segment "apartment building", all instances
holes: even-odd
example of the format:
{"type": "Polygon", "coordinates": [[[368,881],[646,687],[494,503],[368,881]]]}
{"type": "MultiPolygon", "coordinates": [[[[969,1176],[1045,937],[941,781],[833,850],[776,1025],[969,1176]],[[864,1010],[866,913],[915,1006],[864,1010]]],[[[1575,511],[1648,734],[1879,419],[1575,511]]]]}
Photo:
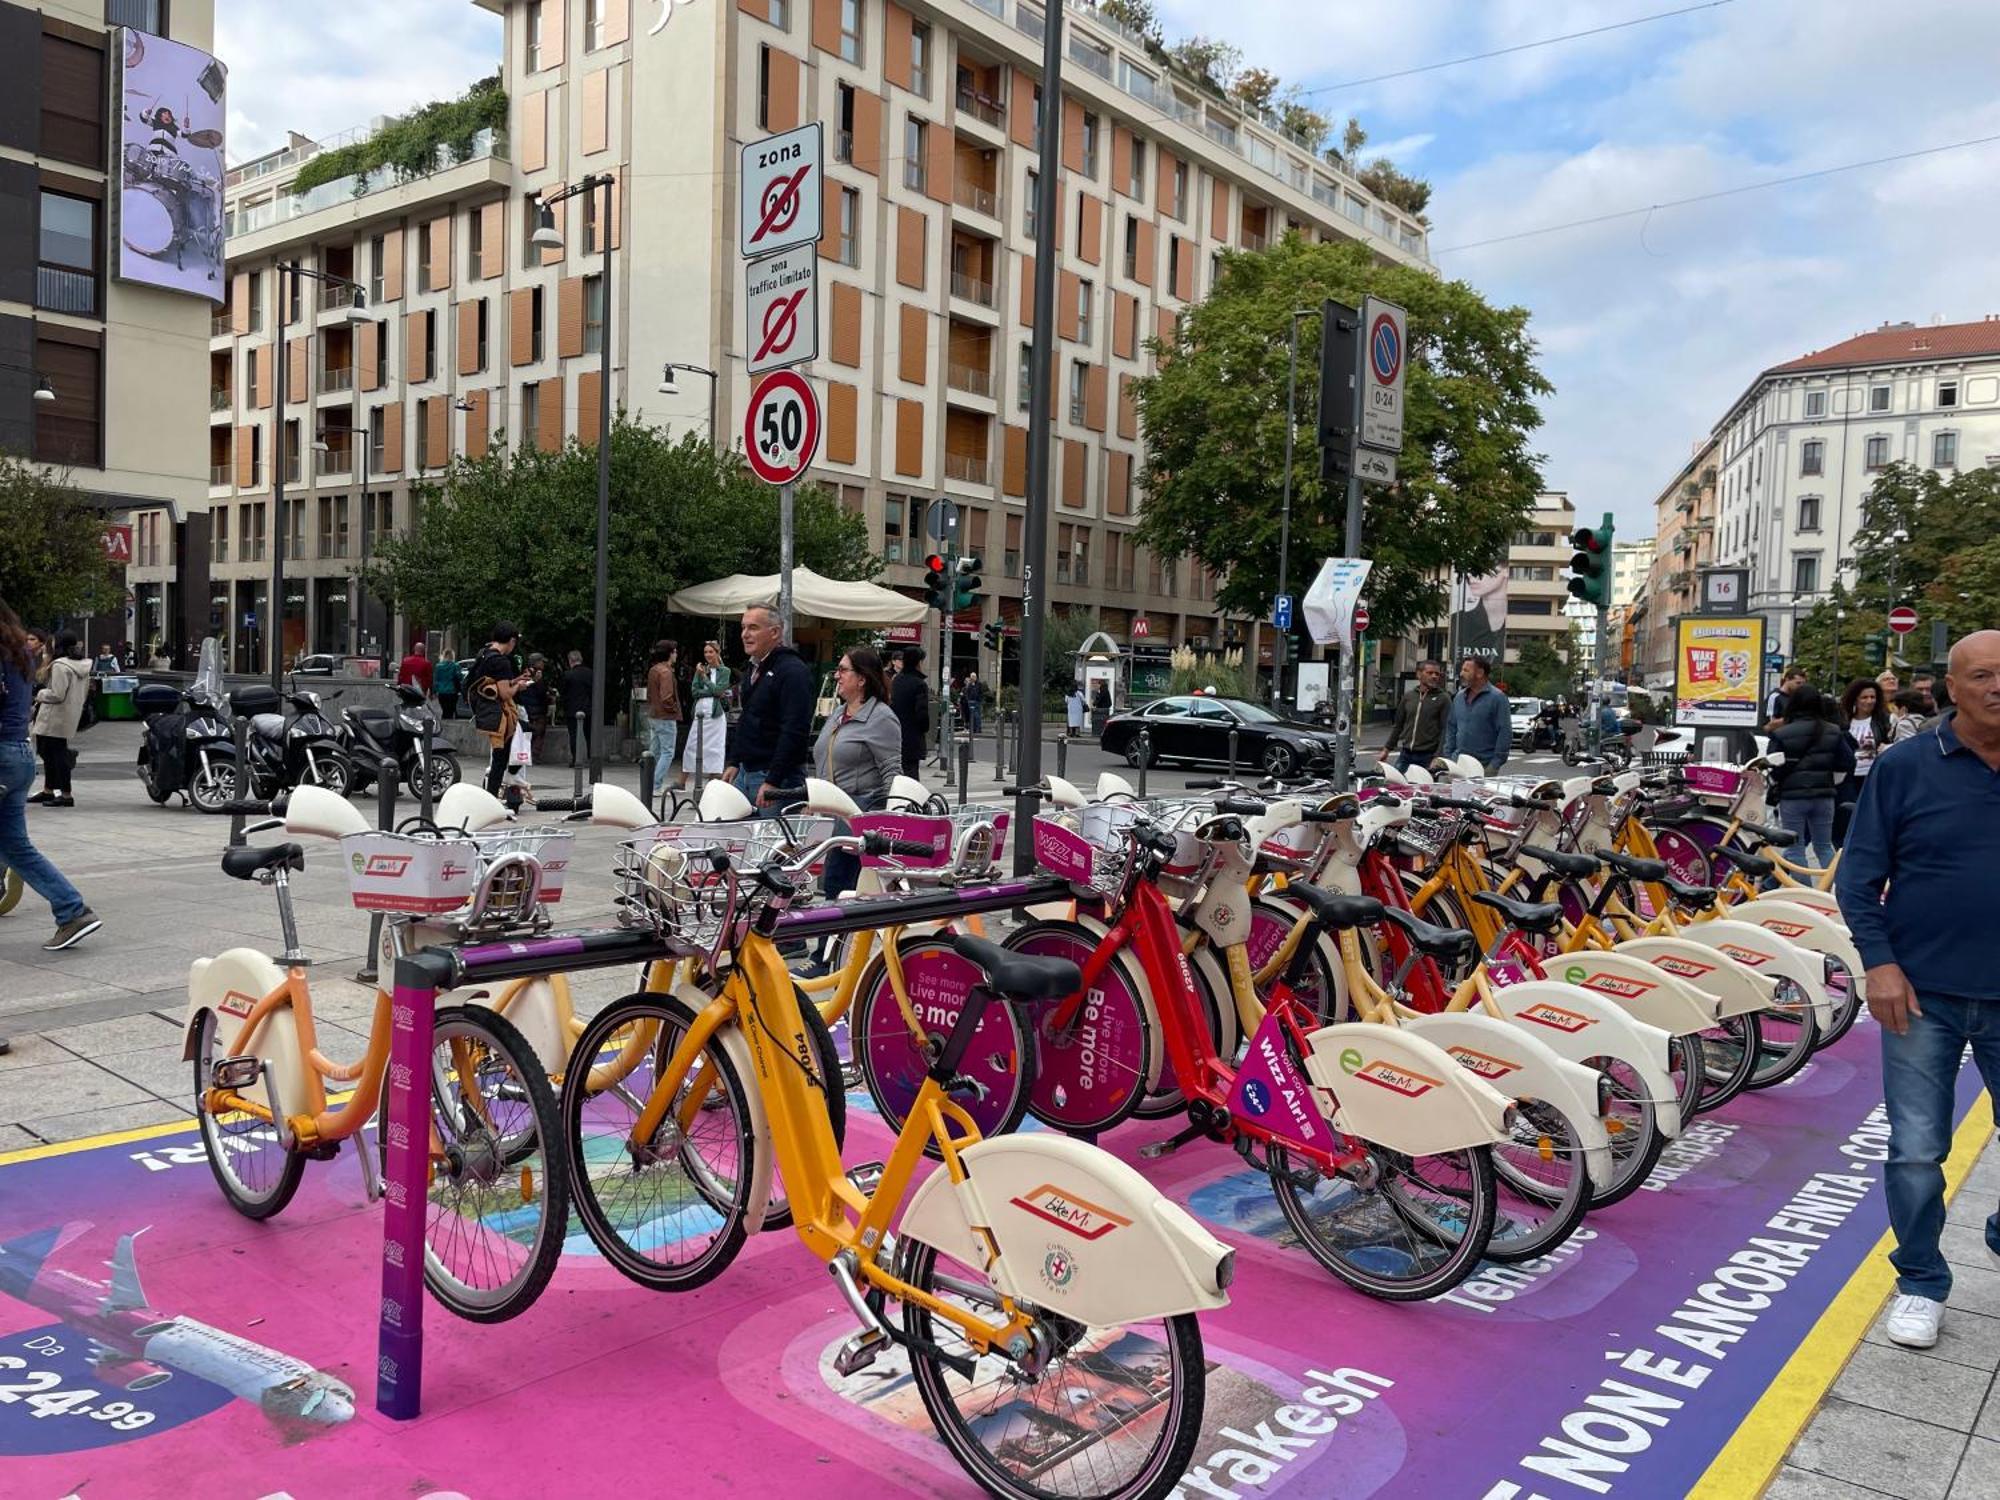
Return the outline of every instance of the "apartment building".
{"type": "MultiPolygon", "coordinates": [[[[749,397],[735,171],[740,143],[818,120],[827,133],[818,360],[807,369],[825,413],[815,478],[866,519],[892,585],[920,590],[927,507],[942,496],[965,507],[958,545],[986,559],[984,619],[1017,615],[1027,461],[1027,346],[1032,333],[1041,11],[1024,0],[700,0],[663,9],[622,0],[475,0],[503,17],[507,128],[417,179],[340,180],[294,196],[287,184],[320,147],[302,139],[238,171],[231,186],[231,293],[211,347],[212,589],[231,628],[254,616],[267,565],[271,472],[282,447],[288,482],[286,649],[346,649],[357,636],[391,631],[386,617],[362,618],[349,575],[374,535],[410,523],[412,486],[451,458],[500,439],[555,444],[596,432],[600,340],[611,338],[614,401],[649,421],[702,430],[714,399],[719,439],[734,441],[749,397]],[[594,196],[558,208],[564,250],[530,247],[541,197],[589,172],[616,179],[610,223],[601,229],[594,196]],[[276,350],[281,260],[361,282],[368,312],[357,327],[343,297],[310,282],[287,296],[288,352],[276,350]],[[599,278],[599,232],[614,252],[610,328],[599,278]],[[673,395],[658,391],[666,363],[701,366],[715,378],[679,373],[673,395]],[[287,359],[287,408],[275,410],[275,361],[287,359]]],[[[1063,102],[1056,372],[1051,595],[1056,606],[1096,606],[1113,636],[1162,651],[1181,641],[1221,644],[1213,578],[1136,546],[1142,448],[1130,383],[1150,365],[1144,348],[1209,288],[1224,249],[1263,249],[1286,231],[1362,242],[1383,259],[1427,265],[1424,231],[1280,130],[1170,72],[1135,37],[1087,7],[1070,7],[1063,102]]]]}
{"type": "Polygon", "coordinates": [[[1828,597],[1836,579],[1853,584],[1852,550],[1864,499],[1880,470],[1896,460],[1947,472],[2000,462],[2000,316],[1954,324],[1892,323],[1766,370],[1755,378],[1714,429],[1719,477],[1714,561],[1750,569],[1749,608],[1769,619],[1771,649],[1791,655],[1794,619],[1828,597]]]}
{"type": "Polygon", "coordinates": [[[1573,553],[1572,535],[1576,527],[1576,511],[1566,492],[1547,492],[1537,495],[1535,508],[1526,527],[1514,537],[1508,553],[1508,600],[1504,660],[1517,661],[1523,644],[1540,637],[1556,650],[1566,649],[1571,621],[1565,610],[1570,598],[1567,586],[1569,560],[1573,553]]]}
{"type": "MultiPolygon", "coordinates": [[[[120,127],[119,63],[136,77],[151,40],[164,37],[206,52],[212,46],[213,0],[46,0],[34,7],[0,2],[0,54],[5,56],[6,86],[0,89],[0,449],[61,470],[106,513],[107,526],[132,523],[131,609],[100,623],[104,635],[142,642],[182,633],[164,583],[179,568],[199,569],[174,523],[205,507],[199,374],[211,311],[208,288],[146,284],[138,247],[173,255],[188,248],[201,223],[189,163],[221,164],[219,149],[136,137],[136,121],[120,127]],[[144,161],[145,176],[119,216],[121,142],[144,161]]],[[[193,97],[220,115],[221,73],[218,68],[201,80],[215,95],[193,97]]]]}
{"type": "Polygon", "coordinates": [[[1673,623],[1676,617],[1696,609],[1698,573],[1714,561],[1719,465],[1719,441],[1713,433],[1696,444],[1687,461],[1657,495],[1654,502],[1656,528],[1651,559],[1632,605],[1633,679],[1654,692],[1670,692],[1673,686],[1676,648],[1673,623]]]}

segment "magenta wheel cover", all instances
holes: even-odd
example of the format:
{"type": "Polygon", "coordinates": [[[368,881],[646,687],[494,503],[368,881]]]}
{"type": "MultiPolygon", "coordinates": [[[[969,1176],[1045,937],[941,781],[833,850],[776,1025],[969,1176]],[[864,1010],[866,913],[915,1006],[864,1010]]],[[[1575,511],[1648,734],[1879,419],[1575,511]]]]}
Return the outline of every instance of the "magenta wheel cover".
{"type": "MultiPolygon", "coordinates": [[[[853,1012],[851,1045],[866,1074],[870,1090],[883,1114],[899,1126],[908,1116],[924,1083],[928,1063],[914,1040],[893,991],[885,963],[877,959],[853,1012]]],[[[1007,1005],[989,1001],[959,1073],[980,1086],[976,1090],[954,1092],[952,1097],[987,1135],[1005,1128],[1018,1090],[1019,1035],[1007,1005]]],[[[902,945],[901,960],[907,991],[928,1036],[948,1037],[980,972],[941,943],[919,941],[902,945]]]]}
{"type": "MultiPolygon", "coordinates": [[[[1038,1003],[1032,1010],[1037,1064],[1028,1107],[1035,1116],[1058,1128],[1074,1131],[1102,1130],[1128,1117],[1145,1091],[1151,1031],[1144,1004],[1120,960],[1113,960],[1092,987],[1081,1014],[1068,1026],[1058,1030],[1055,1019],[1065,1008],[1062,1001],[1038,1003]]],[[[1005,946],[1022,953],[1065,958],[1082,966],[1094,949],[1096,940],[1084,930],[1063,926],[1041,926],[1018,932],[1005,946]]]]}

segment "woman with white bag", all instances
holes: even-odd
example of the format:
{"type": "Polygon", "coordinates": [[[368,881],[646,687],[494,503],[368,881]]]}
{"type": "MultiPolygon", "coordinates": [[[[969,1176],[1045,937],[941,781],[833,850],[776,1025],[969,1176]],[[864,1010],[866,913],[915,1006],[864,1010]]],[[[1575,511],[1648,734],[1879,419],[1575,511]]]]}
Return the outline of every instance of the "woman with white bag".
{"type": "Polygon", "coordinates": [[[691,684],[692,718],[683,755],[679,784],[684,787],[691,775],[713,776],[722,773],[726,763],[727,721],[727,699],[733,675],[723,662],[718,641],[709,640],[704,643],[702,664],[695,669],[691,684]]]}

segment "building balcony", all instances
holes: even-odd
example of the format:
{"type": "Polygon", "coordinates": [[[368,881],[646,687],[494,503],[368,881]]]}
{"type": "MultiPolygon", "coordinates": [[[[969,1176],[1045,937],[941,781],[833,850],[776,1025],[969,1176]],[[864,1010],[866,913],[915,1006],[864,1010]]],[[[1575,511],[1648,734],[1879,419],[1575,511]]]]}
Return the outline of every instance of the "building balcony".
{"type": "Polygon", "coordinates": [[[213,314],[211,318],[211,337],[221,337],[232,336],[234,332],[234,316],[232,312],[225,310],[213,314]]]}
{"type": "Polygon", "coordinates": [[[41,309],[60,313],[89,316],[98,313],[97,279],[93,273],[44,264],[37,266],[36,306],[41,309]]]}
{"type": "MultiPolygon", "coordinates": [[[[227,237],[231,242],[258,235],[316,215],[337,213],[345,220],[377,216],[387,217],[437,199],[459,197],[478,187],[507,187],[512,176],[507,166],[508,148],[505,137],[490,130],[480,132],[463,158],[440,146],[428,169],[412,177],[388,166],[324,183],[300,195],[280,190],[272,199],[230,213],[227,222],[227,237]]],[[[231,254],[254,254],[261,249],[307,237],[288,229],[259,246],[231,246],[231,254]]]]}
{"type": "Polygon", "coordinates": [[[956,106],[958,111],[985,125],[998,129],[1004,127],[1006,115],[1002,104],[976,88],[961,84],[956,91],[956,106]]]}
{"type": "Polygon", "coordinates": [[[352,456],[348,450],[335,448],[324,451],[315,451],[315,474],[320,477],[335,476],[346,477],[352,474],[352,456]]]}
{"type": "Polygon", "coordinates": [[[319,373],[317,388],[319,395],[349,392],[353,389],[354,374],[353,367],[350,365],[332,368],[322,368],[319,373]]]}
{"type": "Polygon", "coordinates": [[[316,300],[317,309],[322,312],[345,310],[351,304],[354,288],[337,283],[323,283],[318,286],[316,300]]]}
{"type": "Polygon", "coordinates": [[[986,457],[947,453],[944,460],[944,473],[947,480],[977,486],[987,486],[991,485],[990,462],[986,457]]]}
{"type": "Polygon", "coordinates": [[[954,183],[954,203],[990,218],[998,219],[998,195],[992,190],[971,182],[961,180],[954,183]]]}
{"type": "Polygon", "coordinates": [[[211,464],[209,483],[211,488],[229,488],[233,481],[233,463],[211,464]]]}
{"type": "Polygon", "coordinates": [[[956,363],[948,363],[946,373],[946,383],[949,389],[991,399],[993,393],[993,382],[990,367],[956,363]]]}
{"type": "Polygon", "coordinates": [[[981,280],[961,272],[954,271],[951,276],[951,292],[953,296],[991,310],[995,305],[995,287],[991,281],[981,280]]]}
{"type": "Polygon", "coordinates": [[[1239,242],[1242,249],[1250,251],[1263,251],[1269,247],[1269,240],[1268,236],[1247,231],[1241,233],[1239,242]]]}
{"type": "Polygon", "coordinates": [[[211,413],[229,412],[232,408],[232,392],[227,386],[211,386],[209,409],[211,413]]]}

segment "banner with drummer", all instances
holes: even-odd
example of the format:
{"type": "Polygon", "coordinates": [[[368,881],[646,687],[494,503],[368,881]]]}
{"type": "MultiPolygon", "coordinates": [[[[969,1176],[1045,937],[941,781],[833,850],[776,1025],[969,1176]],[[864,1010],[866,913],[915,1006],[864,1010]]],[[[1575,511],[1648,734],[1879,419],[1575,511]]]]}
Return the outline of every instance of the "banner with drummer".
{"type": "Polygon", "coordinates": [[[199,49],[133,28],[124,28],[120,40],[120,200],[115,275],[122,279],[224,301],[224,173],[226,68],[212,56],[199,49]]]}
{"type": "Polygon", "coordinates": [[[1676,725],[1757,729],[1760,706],[1760,664],[1763,658],[1765,621],[1761,616],[1734,615],[1717,617],[1681,617],[1677,622],[1676,725]]]}

